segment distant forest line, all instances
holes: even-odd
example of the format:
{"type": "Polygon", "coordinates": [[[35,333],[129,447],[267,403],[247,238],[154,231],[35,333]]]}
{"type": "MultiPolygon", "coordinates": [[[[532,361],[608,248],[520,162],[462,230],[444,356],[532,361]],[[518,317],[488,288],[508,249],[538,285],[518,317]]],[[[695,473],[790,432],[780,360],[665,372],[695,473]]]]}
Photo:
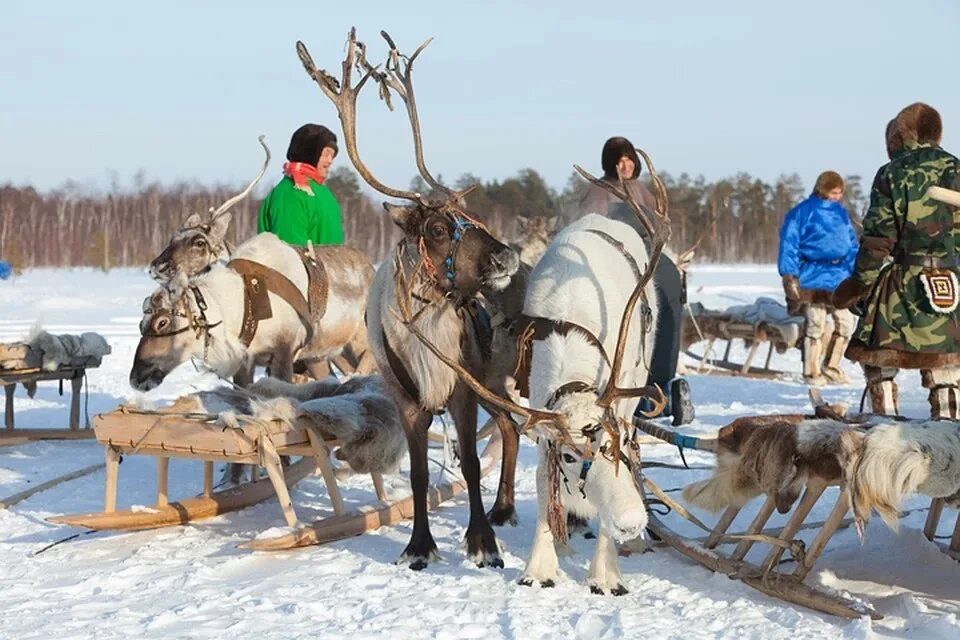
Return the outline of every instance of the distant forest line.
{"type": "MultiPolygon", "coordinates": [[[[145,265],[163,248],[180,224],[192,213],[203,213],[242,190],[242,186],[183,183],[167,185],[147,181],[140,175],[128,189],[115,186],[106,192],[90,193],[72,184],[43,193],[31,187],[0,186],[0,257],[19,270],[33,267],[90,266],[105,268],[145,265]]],[[[670,246],[679,253],[703,237],[696,259],[707,262],[771,262],[776,260],[779,227],[785,213],[810,193],[797,174],[783,175],[771,184],[743,172],[715,182],[683,173],[678,176],[662,173],[669,195],[672,232],[670,246]]],[[[568,221],[578,215],[578,204],[588,183],[574,173],[561,192],[552,189],[534,169],[526,169],[503,181],[487,181],[469,174],[460,177],[452,186],[480,185],[467,197],[467,209],[476,214],[503,240],[512,241],[518,237],[518,217],[559,216],[568,221]]],[[[346,242],[379,261],[400,237],[377,200],[362,189],[355,173],[344,166],[333,170],[327,183],[341,204],[346,242]]],[[[250,197],[234,206],[230,236],[235,245],[255,234],[260,199],[250,197]]],[[[867,204],[860,175],[846,176],[845,204],[852,217],[857,220],[867,204]]],[[[429,190],[419,177],[412,181],[410,187],[426,194],[429,190]]]]}

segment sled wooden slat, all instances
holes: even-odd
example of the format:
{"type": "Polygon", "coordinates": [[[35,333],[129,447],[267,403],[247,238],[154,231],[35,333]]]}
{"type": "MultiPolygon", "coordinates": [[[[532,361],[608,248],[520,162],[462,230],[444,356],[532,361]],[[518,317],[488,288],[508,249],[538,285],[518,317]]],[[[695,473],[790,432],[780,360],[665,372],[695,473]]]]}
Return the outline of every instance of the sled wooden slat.
{"type": "MultiPolygon", "coordinates": [[[[50,522],[88,528],[94,530],[143,530],[185,524],[245,508],[263,501],[276,495],[270,479],[262,479],[205,496],[201,496],[172,502],[165,506],[146,509],[67,515],[48,518],[50,522]]],[[[314,470],[314,460],[305,457],[284,470],[286,486],[291,486],[314,470]]]]}

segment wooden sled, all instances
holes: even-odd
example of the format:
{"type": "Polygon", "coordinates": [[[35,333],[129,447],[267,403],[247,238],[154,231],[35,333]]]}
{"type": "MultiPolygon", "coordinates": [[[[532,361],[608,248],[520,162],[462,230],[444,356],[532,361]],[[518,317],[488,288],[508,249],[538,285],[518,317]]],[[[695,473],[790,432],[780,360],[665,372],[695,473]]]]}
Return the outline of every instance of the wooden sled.
{"type": "Polygon", "coordinates": [[[95,436],[90,429],[80,430],[80,401],[83,381],[87,369],[99,367],[101,358],[91,357],[67,366],[63,366],[53,371],[47,371],[36,365],[34,356],[28,344],[21,342],[14,343],[0,343],[0,386],[4,386],[5,398],[5,430],[0,433],[0,447],[36,440],[81,439],[91,439],[95,436]],[[68,428],[56,429],[23,429],[15,431],[14,395],[17,384],[28,384],[46,381],[59,381],[61,396],[63,392],[63,384],[65,380],[70,382],[71,398],[68,428]]]}
{"type": "MultiPolygon", "coordinates": [[[[684,310],[681,337],[684,354],[698,362],[696,372],[702,374],[733,375],[763,379],[775,379],[791,374],[769,367],[774,351],[782,353],[798,345],[775,324],[767,323],[752,324],[737,321],[729,313],[706,309],[693,313],[689,308],[684,310]],[[743,363],[731,361],[731,350],[735,340],[741,340],[747,348],[747,355],[743,363]],[[722,358],[711,357],[718,342],[725,343],[722,358]],[[766,351],[762,366],[753,365],[764,345],[766,351]],[[699,342],[706,342],[702,354],[692,351],[690,347],[699,342]]],[[[829,342],[830,335],[825,335],[825,343],[829,342]]]]}
{"type": "Polygon", "coordinates": [[[931,503],[924,529],[924,534],[927,539],[938,545],[943,552],[955,560],[960,561],[960,512],[958,512],[954,528],[949,543],[942,543],[936,540],[936,535],[937,529],[942,517],[945,504],[944,498],[934,498],[931,503]]]}
{"type": "MultiPolygon", "coordinates": [[[[728,507],[712,527],[703,523],[649,479],[643,479],[644,487],[678,514],[693,523],[707,534],[704,538],[696,539],[680,535],[654,514],[649,515],[649,529],[665,543],[687,557],[714,571],[740,581],[770,596],[828,614],[852,619],[867,615],[874,619],[882,618],[868,603],[850,599],[820,587],[806,584],[804,580],[824,550],[830,538],[839,528],[849,526],[853,519],[845,519],[849,509],[849,499],[846,488],[842,487],[827,521],[805,526],[804,521],[817,501],[828,486],[840,484],[838,478],[826,478],[810,475],[802,496],[794,506],[785,527],[777,529],[765,529],[766,524],[777,507],[773,497],[765,497],[758,513],[741,533],[733,534],[728,533],[743,508],[728,507]],[[747,561],[746,556],[755,544],[767,545],[768,550],[763,560],[758,564],[747,561]],[[820,529],[809,547],[795,537],[800,529],[820,529]],[[791,572],[785,572],[780,568],[786,551],[797,564],[791,572]]],[[[667,442],[681,447],[716,452],[716,440],[689,437],[646,421],[635,420],[640,429],[667,442]]]]}

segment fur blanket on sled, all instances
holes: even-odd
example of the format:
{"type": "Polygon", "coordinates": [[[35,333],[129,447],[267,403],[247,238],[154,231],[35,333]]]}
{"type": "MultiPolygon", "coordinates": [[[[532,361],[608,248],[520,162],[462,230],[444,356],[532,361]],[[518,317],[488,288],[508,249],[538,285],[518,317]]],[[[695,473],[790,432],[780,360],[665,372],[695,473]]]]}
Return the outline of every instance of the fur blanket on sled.
{"type": "Polygon", "coordinates": [[[65,366],[99,366],[104,356],[111,353],[111,348],[103,336],[93,332],[86,332],[78,336],[69,334],[55,335],[43,330],[35,329],[26,341],[29,347],[26,358],[26,366],[31,367],[39,367],[45,371],[54,371],[65,366]]]}
{"type": "Polygon", "coordinates": [[[173,410],[216,414],[225,426],[236,427],[241,425],[244,416],[263,421],[277,420],[292,425],[302,418],[316,427],[325,439],[338,439],[341,443],[336,453],[337,458],[346,462],[356,471],[362,473],[395,471],[406,448],[406,441],[397,408],[385,389],[381,375],[354,377],[342,383],[332,378],[301,384],[288,383],[269,377],[261,379],[246,389],[223,387],[182,397],[169,408],[173,410]]]}

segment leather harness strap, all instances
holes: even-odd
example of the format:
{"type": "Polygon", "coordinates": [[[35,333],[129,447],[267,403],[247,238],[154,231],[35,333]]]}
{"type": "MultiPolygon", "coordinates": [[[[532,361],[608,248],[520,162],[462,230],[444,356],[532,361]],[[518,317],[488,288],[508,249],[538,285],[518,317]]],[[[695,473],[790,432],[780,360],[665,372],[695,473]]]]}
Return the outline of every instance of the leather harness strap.
{"type": "Polygon", "coordinates": [[[239,274],[244,280],[244,314],[239,338],[246,346],[250,345],[256,333],[259,321],[271,318],[273,314],[268,295],[269,291],[280,297],[295,310],[306,330],[308,344],[313,336],[313,323],[310,306],[298,287],[281,273],[269,267],[250,260],[239,258],[230,261],[227,266],[239,274]]]}

